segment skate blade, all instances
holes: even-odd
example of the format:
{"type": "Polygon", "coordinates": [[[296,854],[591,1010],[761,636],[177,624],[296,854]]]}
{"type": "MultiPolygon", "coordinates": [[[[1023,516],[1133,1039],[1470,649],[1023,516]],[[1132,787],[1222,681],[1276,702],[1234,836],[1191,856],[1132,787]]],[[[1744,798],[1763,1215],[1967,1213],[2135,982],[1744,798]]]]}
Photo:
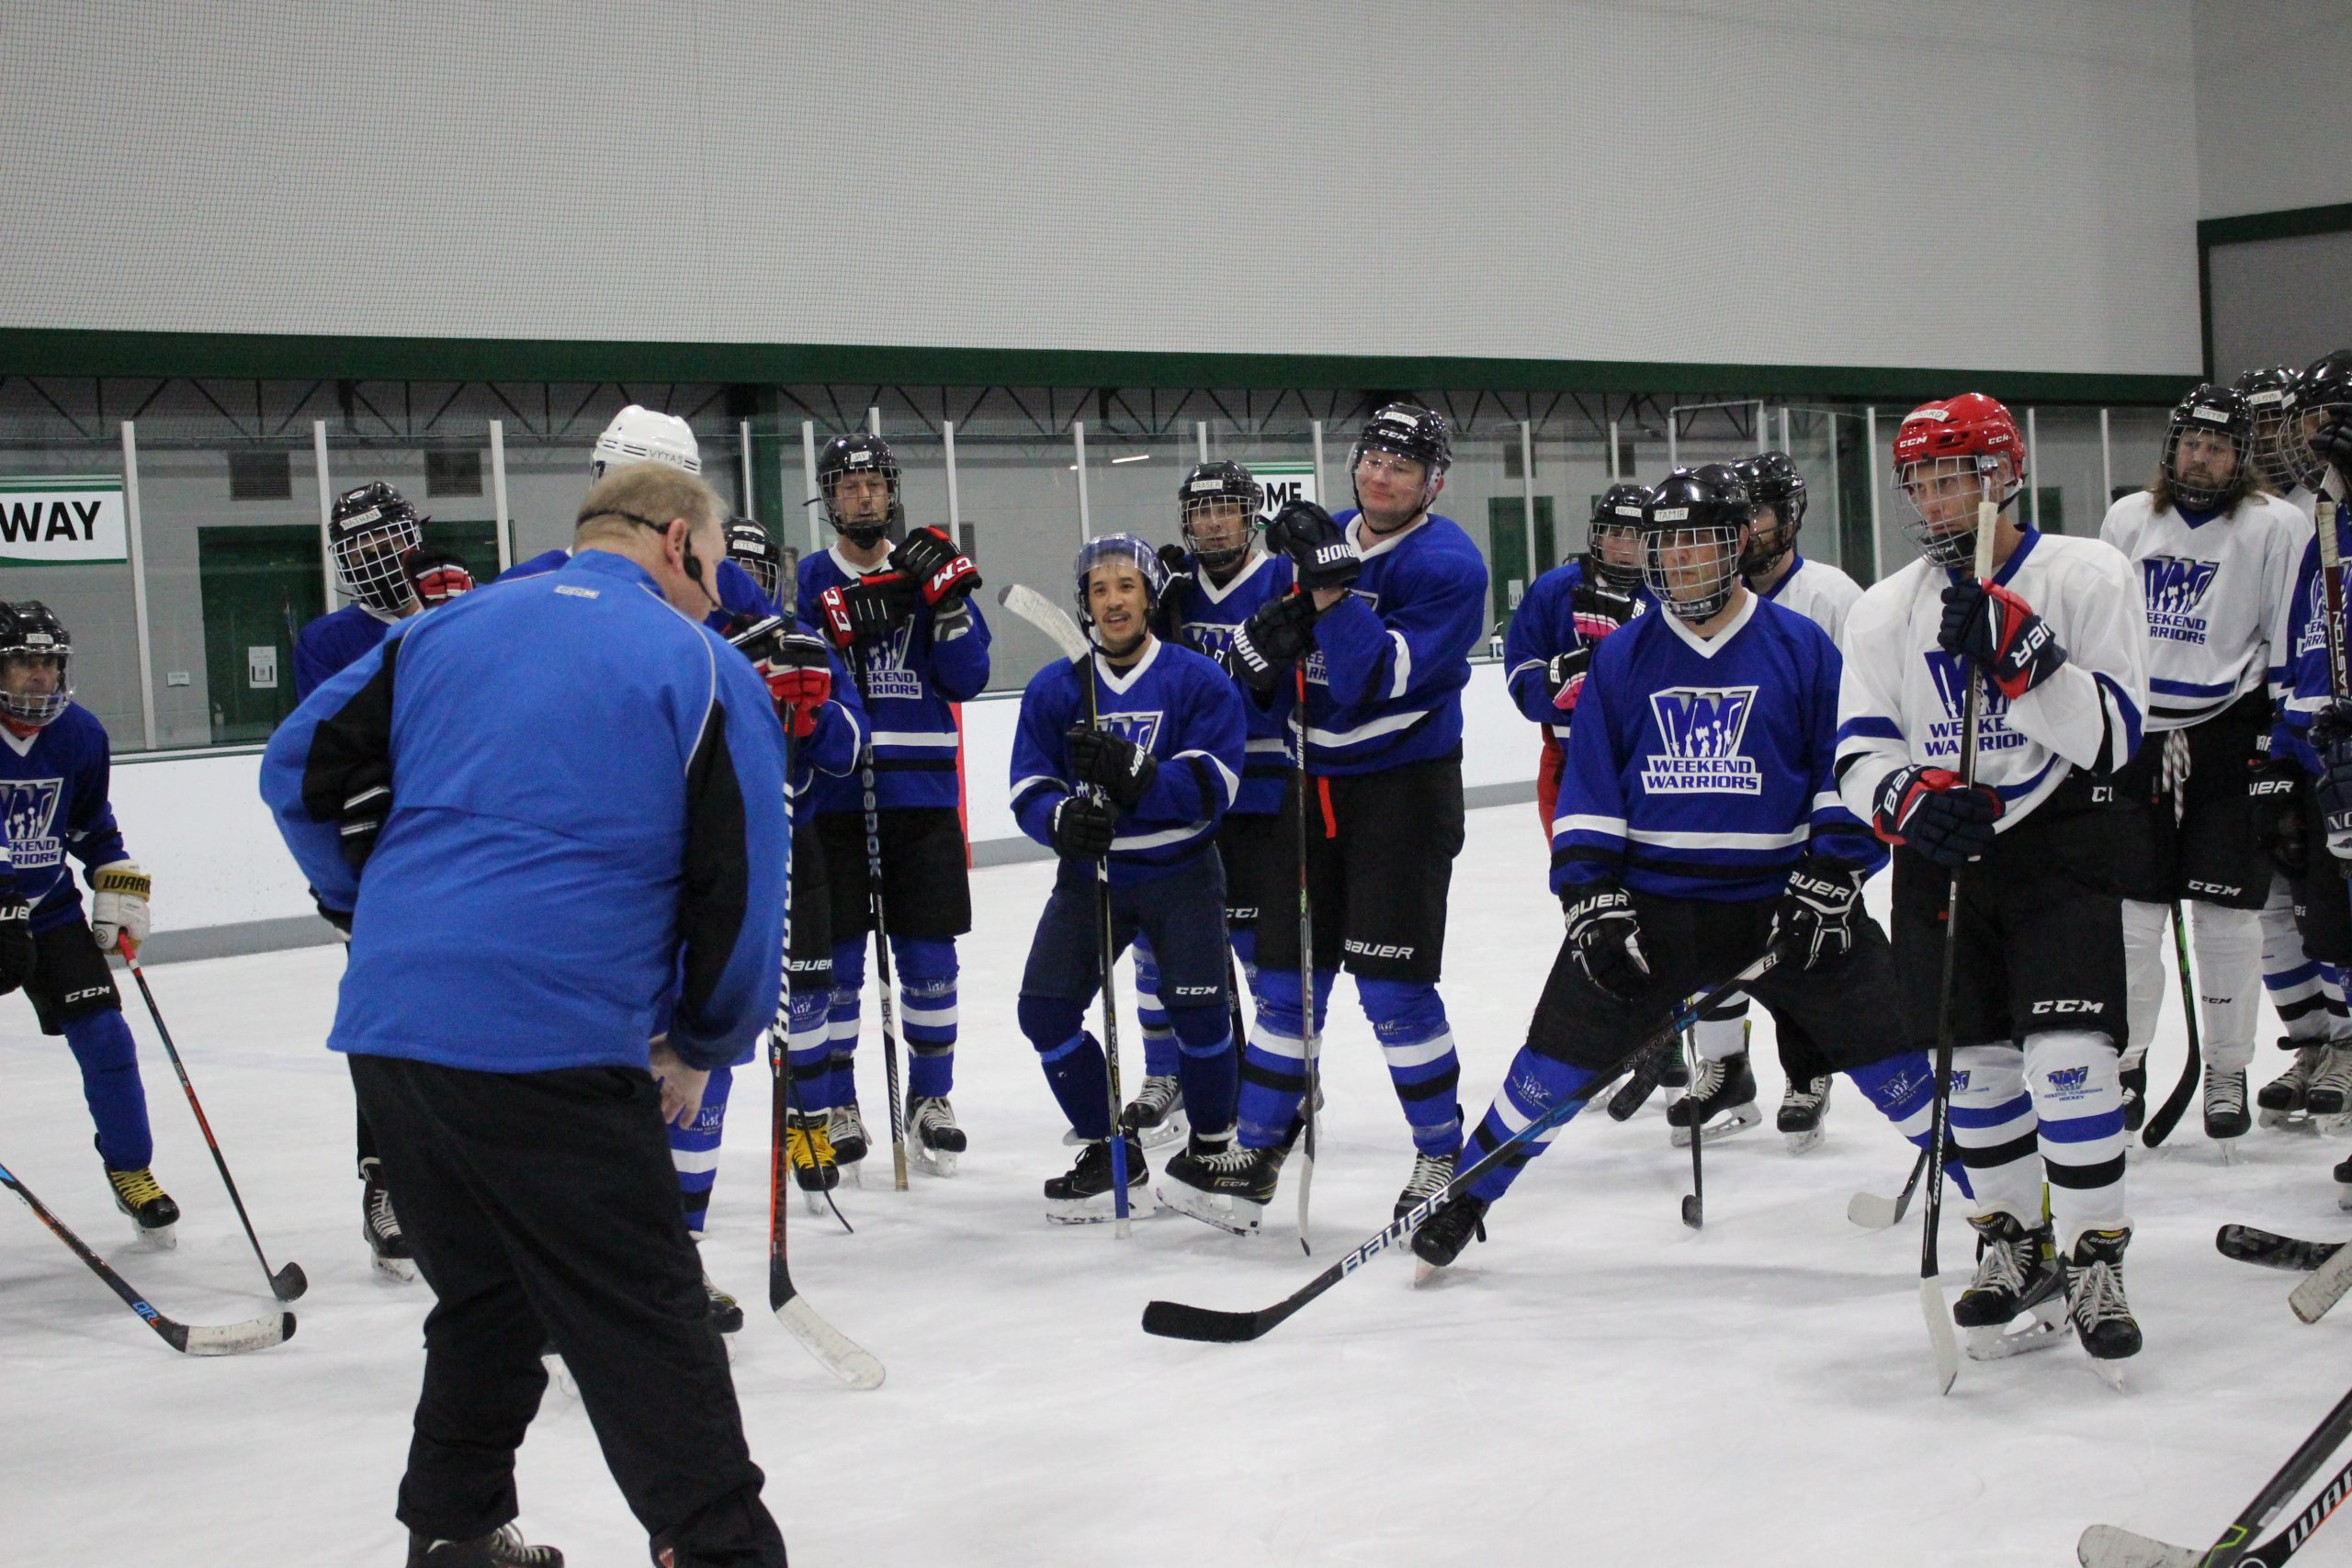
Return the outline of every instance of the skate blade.
{"type": "MultiPolygon", "coordinates": [[[[1114,1196],[1107,1189],[1104,1192],[1083,1199],[1045,1200],[1046,1220],[1052,1224],[1072,1225],[1111,1223],[1117,1219],[1114,1196]]],[[[1131,1213],[1136,1199],[1146,1196],[1145,1189],[1137,1185],[1131,1185],[1129,1193],[1131,1213]]]]}
{"type": "Polygon", "coordinates": [[[1170,1114],[1166,1120],[1155,1126],[1139,1130],[1138,1135],[1142,1145],[1148,1150],[1166,1146],[1186,1138],[1189,1133],[1189,1122],[1180,1111],[1170,1114]]]}
{"type": "Polygon", "coordinates": [[[1154,1194],[1157,1202],[1168,1211],[1194,1219],[1231,1235],[1247,1236],[1262,1234],[1264,1206],[1244,1199],[1217,1196],[1178,1186],[1158,1188],[1154,1194]]]}
{"type": "Polygon", "coordinates": [[[541,1359],[551,1386],[558,1390],[564,1397],[576,1402],[579,1398],[579,1390],[561,1356],[553,1352],[543,1353],[541,1359]]]}
{"type": "Polygon", "coordinates": [[[912,1145],[910,1151],[913,1165],[934,1178],[952,1179],[956,1175],[956,1151],[929,1149],[919,1145],[912,1145]]]}
{"type": "Polygon", "coordinates": [[[147,1251],[168,1251],[176,1249],[176,1222],[171,1225],[151,1229],[140,1226],[134,1221],[132,1241],[135,1248],[147,1251]]]}
{"type": "Polygon", "coordinates": [[[1981,1362],[2006,1359],[2061,1344],[2066,1329],[2063,1301],[2054,1300],[2043,1308],[2035,1308],[2030,1321],[2020,1326],[1981,1326],[1969,1329],[1966,1352],[1970,1359],[1981,1362]]]}
{"type": "Polygon", "coordinates": [[[1416,1257],[1413,1284],[1415,1289],[1441,1289],[1458,1276],[1453,1265],[1436,1265],[1416,1257]]]}
{"type": "Polygon", "coordinates": [[[823,1216],[827,1212],[828,1207],[823,1191],[802,1189],[800,1192],[807,1211],[813,1216],[823,1216]]]}
{"type": "Polygon", "coordinates": [[[2093,1359],[2090,1363],[2093,1370],[2102,1382],[2114,1391],[2120,1393],[2129,1392],[2125,1375],[2125,1361],[2119,1359],[2093,1359]]]}
{"type": "Polygon", "coordinates": [[[2238,1162],[2237,1137],[2231,1137],[2213,1140],[2218,1145],[2222,1162],[2225,1166],[2233,1166],[2238,1162]]]}
{"type": "Polygon", "coordinates": [[[1783,1134],[1787,1152],[1793,1156],[1806,1155],[1820,1146],[1824,1139],[1825,1130],[1819,1126],[1804,1131],[1783,1134]]]}
{"type": "Polygon", "coordinates": [[[379,1278],[388,1282],[405,1284],[413,1282],[417,1277],[416,1267],[413,1258],[399,1258],[376,1256],[372,1258],[373,1269],[379,1278]]]}
{"type": "MultiPolygon", "coordinates": [[[[1708,1123],[1703,1130],[1704,1140],[1710,1144],[1717,1143],[1759,1125],[1762,1119],[1758,1106],[1752,1102],[1744,1106],[1731,1108],[1708,1123]]],[[[1692,1132],[1687,1125],[1670,1128],[1671,1145],[1677,1148],[1688,1148],[1692,1132]]]]}
{"type": "Polygon", "coordinates": [[[2257,1112],[2257,1123],[2262,1129],[2306,1136],[2319,1136],[2322,1131],[2316,1120],[2307,1111],[2262,1109],[2257,1112]]]}

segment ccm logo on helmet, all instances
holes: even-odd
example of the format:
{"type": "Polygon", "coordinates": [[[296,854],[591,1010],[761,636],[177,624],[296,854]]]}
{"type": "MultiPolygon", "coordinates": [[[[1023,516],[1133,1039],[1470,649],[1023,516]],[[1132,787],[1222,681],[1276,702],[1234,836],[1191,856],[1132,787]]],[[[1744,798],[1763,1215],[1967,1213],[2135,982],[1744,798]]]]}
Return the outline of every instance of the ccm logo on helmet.
{"type": "Polygon", "coordinates": [[[2030,1010],[2030,1013],[2038,1016],[2058,1014],[2088,1014],[2104,1013],[2104,1002],[2085,999],[2064,998],[2038,1000],[2030,1010]]]}

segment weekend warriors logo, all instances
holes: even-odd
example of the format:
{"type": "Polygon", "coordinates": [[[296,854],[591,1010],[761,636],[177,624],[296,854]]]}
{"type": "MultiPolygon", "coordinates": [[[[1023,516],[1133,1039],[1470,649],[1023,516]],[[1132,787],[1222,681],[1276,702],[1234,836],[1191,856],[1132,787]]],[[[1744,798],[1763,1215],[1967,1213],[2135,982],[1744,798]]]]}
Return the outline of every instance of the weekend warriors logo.
{"type": "Polygon", "coordinates": [[[1750,685],[1722,689],[1676,688],[1653,693],[1650,699],[1666,754],[1651,756],[1644,764],[1643,785],[1647,793],[1761,793],[1761,773],[1755,761],[1739,753],[1758,687],[1750,685]]]}
{"type": "MultiPolygon", "coordinates": [[[[1927,750],[1931,758],[1958,757],[1966,691],[1966,678],[1962,660],[1939,649],[1930,649],[1922,653],[1943,710],[1944,716],[1928,725],[1927,750]]],[[[2025,746],[2028,738],[2009,728],[2007,718],[2010,702],[1987,682],[1979,682],[1980,708],[1977,742],[1980,754],[2025,746]]]]}
{"type": "Polygon", "coordinates": [[[872,643],[867,658],[867,689],[865,694],[868,700],[880,698],[918,699],[923,694],[921,678],[909,665],[909,646],[913,628],[910,624],[872,643]]]}
{"type": "Polygon", "coordinates": [[[1099,722],[1102,728],[1148,753],[1151,752],[1163,717],[1159,711],[1142,712],[1112,712],[1101,714],[1099,722]]]}
{"type": "Polygon", "coordinates": [[[2076,1066],[2051,1071],[2045,1077],[2052,1091],[2062,1100],[2077,1098],[2086,1092],[2087,1066],[2076,1066]]]}
{"type": "Polygon", "coordinates": [[[2159,639],[2202,644],[2207,638],[2207,621],[2195,613],[2215,579],[2220,563],[2191,558],[2177,558],[2158,555],[2143,560],[2143,584],[2150,634],[2159,639]]]}
{"type": "Polygon", "coordinates": [[[4,821],[15,867],[21,872],[56,865],[62,861],[62,840],[52,833],[52,822],[62,792],[61,779],[14,780],[0,785],[0,821],[4,821]]]}

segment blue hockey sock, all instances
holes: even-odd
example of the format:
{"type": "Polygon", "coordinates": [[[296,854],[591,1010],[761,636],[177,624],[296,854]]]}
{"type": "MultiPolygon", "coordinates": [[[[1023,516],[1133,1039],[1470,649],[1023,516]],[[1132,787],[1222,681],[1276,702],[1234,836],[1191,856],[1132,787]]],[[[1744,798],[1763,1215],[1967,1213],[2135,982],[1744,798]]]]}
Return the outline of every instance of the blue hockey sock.
{"type": "Polygon", "coordinates": [[[681,1201],[688,1231],[696,1237],[702,1236],[714,1184],[733,1069],[724,1066],[710,1071],[698,1115],[688,1124],[669,1126],[668,1134],[673,1164],[677,1173],[681,1201]]]}
{"type": "Polygon", "coordinates": [[[786,1042],[786,1061],[790,1082],[787,1107],[813,1116],[831,1109],[833,1071],[828,1026],[830,995],[825,987],[795,993],[789,998],[786,1042]]]}
{"type": "Polygon", "coordinates": [[[1019,1002],[1020,1027],[1035,1048],[1050,1088],[1072,1129],[1086,1139],[1105,1139],[1110,1132],[1108,1068],[1100,1044],[1080,1027],[1083,1004],[1061,998],[1022,997],[1019,1002]]]}
{"type": "Polygon", "coordinates": [[[1172,1010],[1170,1016],[1179,1050],[1175,1071],[1181,1084],[1186,1113],[1194,1130],[1203,1135],[1221,1135],[1234,1124],[1238,1087],[1239,1065],[1230,1035],[1227,1010],[1222,1006],[1172,1010]]]}
{"type": "Polygon", "coordinates": [[[1462,1145],[1461,1113],[1456,1099],[1459,1084],[1459,1062],[1442,1002],[1433,983],[1359,979],[1358,992],[1384,1053],[1391,1079],[1410,1126],[1417,1149],[1430,1155],[1454,1155],[1462,1145]]]}
{"type": "Polygon", "coordinates": [[[118,1170],[136,1170],[152,1166],[153,1150],[143,1089],[138,1070],[134,1040],[120,1011],[110,1009],[69,1019],[63,1025],[64,1035],[82,1072],[85,1100],[97,1136],[99,1152],[107,1168],[118,1170]]]}
{"type": "MultiPolygon", "coordinates": [[[[1247,1148],[1263,1148],[1282,1142],[1298,1113],[1306,1085],[1302,995],[1297,969],[1262,970],[1256,1028],[1242,1055],[1238,1115],[1239,1143],[1247,1148]]],[[[1334,972],[1318,970],[1316,975],[1316,1006],[1318,1023],[1326,1015],[1334,972]]]]}
{"type": "Polygon", "coordinates": [[[958,965],[953,939],[892,938],[891,945],[902,1008],[901,1022],[909,1053],[909,1093],[916,1099],[946,1096],[951,1090],[958,1021],[958,965]]]}
{"type": "Polygon", "coordinates": [[[1246,927],[1231,931],[1230,945],[1239,969],[1246,992],[1253,1000],[1259,998],[1261,982],[1256,963],[1256,934],[1254,927],[1246,927]]]}
{"type": "Polygon", "coordinates": [[[854,1069],[854,1056],[860,1032],[862,997],[867,958],[866,939],[863,935],[833,943],[828,1026],[833,1079],[826,1098],[831,1106],[856,1105],[857,1098],[854,1069]]]}
{"type": "Polygon", "coordinates": [[[1146,1076],[1163,1077],[1177,1074],[1178,1043],[1167,1009],[1161,1004],[1159,970],[1147,938],[1139,933],[1132,946],[1137,998],[1137,1019],[1143,1040],[1146,1076]]]}
{"type": "MultiPolygon", "coordinates": [[[[1928,1149],[1932,1134],[1934,1086],[1932,1059],[1926,1051],[1912,1049],[1848,1071],[1847,1075],[1914,1147],[1928,1149]]],[[[1945,1171],[1965,1197],[1975,1196],[1964,1161],[1947,1156],[1945,1171]]]]}
{"type": "MultiPolygon", "coordinates": [[[[1538,1054],[1523,1045],[1514,1056],[1502,1088],[1462,1150],[1462,1163],[1465,1167],[1505,1145],[1513,1135],[1592,1081],[1594,1075],[1588,1070],[1538,1054]]],[[[1528,1162],[1544,1150],[1577,1111],[1571,1111],[1559,1125],[1512,1145],[1508,1153],[1467,1188],[1472,1194],[1490,1203],[1500,1198],[1528,1162]]]]}

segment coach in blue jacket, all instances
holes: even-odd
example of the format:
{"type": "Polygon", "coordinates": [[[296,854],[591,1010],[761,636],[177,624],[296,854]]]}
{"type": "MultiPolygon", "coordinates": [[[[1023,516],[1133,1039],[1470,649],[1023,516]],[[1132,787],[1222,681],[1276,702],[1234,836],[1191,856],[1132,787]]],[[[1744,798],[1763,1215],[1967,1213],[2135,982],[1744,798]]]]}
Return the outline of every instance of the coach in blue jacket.
{"type": "Polygon", "coordinates": [[[413,1563],[473,1562],[516,1514],[512,1459],[546,1387],[539,1350],[550,1339],[570,1367],[617,1484],[649,1533],[682,1564],[784,1564],[784,1543],[766,1508],[680,1206],[663,1123],[694,1117],[707,1069],[739,1058],[774,1017],[779,993],[787,852],[781,728],[761,678],[707,626],[726,511],[701,480],[662,464],[612,470],[582,501],[572,558],[555,572],[488,588],[406,623],[306,699],[269,742],[261,785],[285,839],[324,906],[352,910],[350,959],[329,1044],[348,1055],[419,1264],[438,1300],[425,1325],[426,1367],[397,1516],[412,1529],[413,1563]]]}

